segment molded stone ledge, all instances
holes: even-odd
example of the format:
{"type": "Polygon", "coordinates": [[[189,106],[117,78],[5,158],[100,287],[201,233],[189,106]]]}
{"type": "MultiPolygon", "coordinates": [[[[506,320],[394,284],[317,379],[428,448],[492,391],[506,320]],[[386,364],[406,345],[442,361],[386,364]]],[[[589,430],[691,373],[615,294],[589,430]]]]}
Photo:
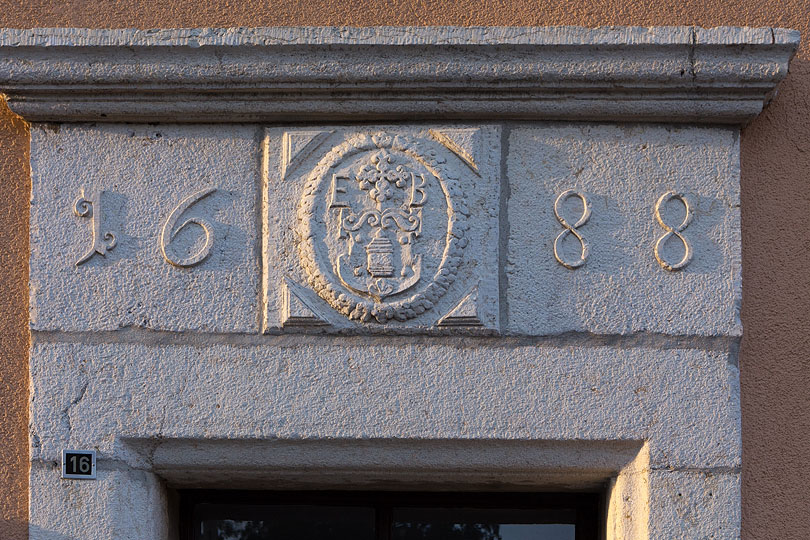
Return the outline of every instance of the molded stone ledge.
{"type": "Polygon", "coordinates": [[[752,119],[788,70],[788,63],[799,43],[799,32],[772,28],[616,27],[589,29],[574,27],[528,28],[383,27],[379,28],[248,28],[176,30],[7,29],[0,31],[0,87],[13,111],[32,121],[160,121],[407,120],[434,118],[453,119],[554,119],[740,123],[752,119]]]}
{"type": "Polygon", "coordinates": [[[131,465],[151,468],[175,487],[215,487],[232,481],[249,488],[298,489],[302,488],[335,489],[350,484],[356,489],[390,489],[391,484],[418,485],[420,489],[455,490],[463,491],[522,486],[567,489],[601,489],[606,479],[629,467],[643,449],[641,441],[583,441],[423,439],[322,439],[280,440],[128,439],[121,442],[141,460],[131,465]],[[200,478],[198,470],[210,471],[205,478],[200,478]]]}

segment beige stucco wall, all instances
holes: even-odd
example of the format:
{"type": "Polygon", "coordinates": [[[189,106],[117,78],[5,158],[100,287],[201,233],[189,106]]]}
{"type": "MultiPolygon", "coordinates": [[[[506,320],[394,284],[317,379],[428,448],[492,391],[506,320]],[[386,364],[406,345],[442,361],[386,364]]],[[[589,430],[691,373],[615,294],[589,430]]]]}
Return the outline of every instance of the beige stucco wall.
{"type": "MultiPolygon", "coordinates": [[[[810,529],[810,469],[806,465],[810,458],[810,357],[807,353],[810,336],[810,191],[810,2],[803,0],[756,1],[684,0],[664,2],[637,0],[585,0],[577,2],[516,0],[393,0],[385,2],[354,0],[335,1],[185,0],[161,1],[153,0],[0,0],[0,26],[22,28],[39,26],[120,27],[261,26],[286,25],[620,25],[781,26],[801,30],[805,40],[774,103],[743,133],[742,147],[742,194],[744,293],[742,314],[745,330],[741,352],[743,425],[743,537],[747,539],[804,539],[810,529]]],[[[0,265],[3,271],[0,286],[0,524],[0,539],[16,540],[26,537],[27,491],[27,336],[28,134],[24,124],[4,109],[0,114],[0,265]]]]}

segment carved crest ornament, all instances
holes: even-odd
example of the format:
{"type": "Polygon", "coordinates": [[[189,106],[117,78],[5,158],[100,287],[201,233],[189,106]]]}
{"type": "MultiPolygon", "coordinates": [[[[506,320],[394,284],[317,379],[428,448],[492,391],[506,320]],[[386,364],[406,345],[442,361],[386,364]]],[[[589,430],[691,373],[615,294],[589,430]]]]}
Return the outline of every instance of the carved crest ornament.
{"type": "Polygon", "coordinates": [[[464,169],[438,142],[425,138],[380,133],[355,135],[334,148],[323,157],[308,177],[298,210],[299,255],[310,286],[335,309],[352,320],[383,323],[408,320],[432,309],[456,279],[466,243],[468,212],[460,179],[464,169]]]}

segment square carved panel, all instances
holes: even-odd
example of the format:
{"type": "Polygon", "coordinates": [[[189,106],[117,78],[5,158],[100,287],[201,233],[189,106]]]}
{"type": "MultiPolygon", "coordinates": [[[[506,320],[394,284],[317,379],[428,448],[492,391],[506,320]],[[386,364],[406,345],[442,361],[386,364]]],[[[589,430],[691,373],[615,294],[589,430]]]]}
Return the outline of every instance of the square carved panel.
{"type": "Polygon", "coordinates": [[[498,269],[499,250],[500,128],[487,125],[397,126],[338,126],[266,129],[263,147],[264,162],[263,249],[264,289],[266,302],[265,329],[269,331],[299,327],[340,330],[385,331],[444,330],[490,331],[498,328],[499,312],[498,269]]]}

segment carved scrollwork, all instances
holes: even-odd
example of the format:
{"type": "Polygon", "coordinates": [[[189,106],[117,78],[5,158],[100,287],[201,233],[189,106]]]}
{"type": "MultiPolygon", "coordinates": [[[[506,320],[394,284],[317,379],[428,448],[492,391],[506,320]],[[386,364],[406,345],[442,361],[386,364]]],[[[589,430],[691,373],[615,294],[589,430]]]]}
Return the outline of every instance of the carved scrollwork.
{"type": "Polygon", "coordinates": [[[589,220],[591,213],[589,202],[584,194],[569,189],[559,195],[554,204],[554,212],[557,219],[565,229],[555,238],[553,249],[554,255],[559,264],[570,269],[575,269],[584,265],[588,255],[588,248],[587,244],[577,229],[589,220]],[[572,226],[561,214],[561,206],[569,197],[577,197],[582,201],[583,209],[580,217],[572,226]],[[564,260],[561,254],[560,245],[564,238],[569,234],[574,236],[580,242],[580,256],[578,260],[571,262],[564,260]]]}
{"type": "Polygon", "coordinates": [[[185,211],[194,204],[215,192],[217,188],[206,188],[195,193],[186,198],[173,210],[167,219],[161,231],[159,242],[162,255],[168,263],[178,267],[191,267],[199,264],[207,258],[210,253],[213,243],[213,235],[211,225],[205,220],[201,218],[190,218],[181,225],[175,228],[177,222],[185,211]],[[195,224],[202,228],[205,236],[205,243],[198,251],[186,257],[176,259],[167,252],[167,248],[171,242],[180,231],[190,224],[195,224]]]}
{"type": "Polygon", "coordinates": [[[298,210],[299,255],[310,286],[337,311],[356,321],[385,323],[392,320],[405,321],[430,310],[455,280],[467,241],[465,235],[467,214],[457,166],[447,165],[447,150],[431,139],[376,133],[355,135],[327,153],[308,177],[298,210]],[[429,198],[438,195],[430,207],[429,198]],[[426,230],[426,215],[430,224],[426,230]]]}
{"type": "Polygon", "coordinates": [[[670,191],[663,194],[656,203],[654,209],[654,214],[657,221],[667,232],[661,237],[657,241],[654,248],[654,254],[657,261],[662,268],[669,271],[677,271],[686,267],[691,260],[692,256],[691,246],[682,234],[693,218],[690,206],[688,201],[682,194],[670,191]],[[673,227],[665,223],[660,213],[662,206],[673,199],[677,199],[683,204],[685,211],[685,215],[681,223],[677,226],[673,227]],[[684,249],[684,254],[679,262],[671,263],[665,259],[661,252],[661,249],[665,243],[671,236],[675,236],[682,242],[684,249]]]}
{"type": "Polygon", "coordinates": [[[80,197],[75,202],[73,209],[74,214],[78,217],[88,217],[92,219],[92,244],[90,248],[80,259],[76,261],[75,265],[79,266],[90,260],[93,256],[98,254],[105,257],[107,251],[111,250],[117,245],[117,240],[115,236],[112,232],[106,231],[102,233],[102,224],[103,214],[101,202],[102,191],[94,190],[89,190],[89,196],[83,187],[80,197]]]}

